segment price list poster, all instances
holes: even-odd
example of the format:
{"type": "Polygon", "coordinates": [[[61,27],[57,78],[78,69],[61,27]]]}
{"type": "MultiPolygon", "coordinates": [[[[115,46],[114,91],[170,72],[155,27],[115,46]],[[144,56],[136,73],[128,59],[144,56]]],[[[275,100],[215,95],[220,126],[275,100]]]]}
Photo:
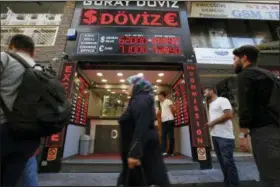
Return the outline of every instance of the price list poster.
{"type": "Polygon", "coordinates": [[[172,87],[172,93],[173,99],[175,106],[176,110],[175,119],[175,126],[178,127],[185,126],[189,124],[189,119],[187,103],[186,90],[185,86],[185,82],[182,76],[181,76],[172,87]]]}
{"type": "Polygon", "coordinates": [[[72,101],[72,108],[70,121],[72,124],[85,126],[86,124],[87,114],[88,110],[89,94],[88,88],[89,86],[88,84],[82,76],[77,75],[73,90],[72,101]]]}

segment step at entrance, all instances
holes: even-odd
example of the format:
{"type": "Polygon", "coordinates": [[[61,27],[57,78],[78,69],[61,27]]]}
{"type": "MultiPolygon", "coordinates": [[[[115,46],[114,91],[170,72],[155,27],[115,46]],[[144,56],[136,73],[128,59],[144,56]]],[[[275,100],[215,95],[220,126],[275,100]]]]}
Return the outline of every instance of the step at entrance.
{"type": "MultiPolygon", "coordinates": [[[[99,155],[93,154],[95,155],[85,156],[75,156],[64,160],[63,159],[61,172],[66,173],[118,173],[121,171],[122,163],[120,157],[116,155],[99,155]]],[[[199,163],[194,162],[189,158],[182,156],[176,156],[172,157],[169,157],[165,158],[165,161],[168,171],[185,170],[194,170],[199,169],[199,163]]]]}

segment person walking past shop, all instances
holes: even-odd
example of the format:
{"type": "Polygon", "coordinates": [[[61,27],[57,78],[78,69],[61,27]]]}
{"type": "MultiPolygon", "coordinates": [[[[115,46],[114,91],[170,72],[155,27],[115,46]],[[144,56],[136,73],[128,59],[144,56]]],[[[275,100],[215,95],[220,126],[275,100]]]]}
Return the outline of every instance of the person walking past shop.
{"type": "Polygon", "coordinates": [[[262,185],[268,187],[280,187],[280,80],[272,73],[256,66],[260,52],[255,46],[246,45],[236,49],[233,51],[234,59],[234,71],[238,74],[237,83],[238,92],[239,114],[240,136],[240,144],[243,149],[248,149],[248,145],[246,143],[248,135],[250,135],[254,158],[259,172],[262,185]]]}
{"type": "Polygon", "coordinates": [[[167,156],[168,155],[173,156],[174,154],[175,141],[174,134],[174,127],[175,123],[174,118],[175,108],[172,101],[171,100],[167,98],[167,96],[166,92],[160,92],[158,96],[158,98],[160,102],[161,113],[162,131],[162,150],[163,156],[167,156]],[[168,136],[169,144],[169,148],[167,152],[166,153],[167,147],[167,138],[168,136]]]}
{"type": "Polygon", "coordinates": [[[228,99],[223,97],[218,97],[215,88],[206,88],[205,91],[205,96],[209,104],[209,121],[206,125],[210,130],[211,134],[216,155],[221,167],[224,177],[224,183],[226,187],[234,186],[236,187],[240,185],[239,177],[238,173],[233,154],[234,150],[234,144],[235,140],[233,128],[232,117],[233,116],[232,111],[232,107],[228,99]]]}
{"type": "MultiPolygon", "coordinates": [[[[19,180],[24,170],[29,159],[29,155],[33,155],[40,143],[40,139],[27,140],[23,139],[18,140],[16,137],[12,136],[8,129],[8,121],[3,111],[2,102],[0,113],[1,145],[1,164],[1,186],[15,186],[19,180]]],[[[3,101],[10,110],[17,96],[17,90],[21,83],[22,76],[25,70],[25,69],[17,60],[13,58],[5,52],[1,52],[0,77],[1,81],[0,88],[0,94],[3,101]]],[[[24,35],[16,35],[12,37],[9,46],[9,51],[15,53],[25,60],[31,66],[35,66],[35,62],[33,59],[35,48],[33,40],[29,37],[24,35]]]]}
{"type": "Polygon", "coordinates": [[[131,85],[130,90],[131,99],[126,110],[119,120],[120,128],[120,149],[122,161],[122,171],[118,179],[117,186],[149,186],[153,185],[160,186],[168,186],[170,185],[166,169],[161,152],[158,133],[154,126],[155,118],[155,108],[153,90],[151,83],[139,76],[133,76],[128,78],[128,83],[131,85]]]}

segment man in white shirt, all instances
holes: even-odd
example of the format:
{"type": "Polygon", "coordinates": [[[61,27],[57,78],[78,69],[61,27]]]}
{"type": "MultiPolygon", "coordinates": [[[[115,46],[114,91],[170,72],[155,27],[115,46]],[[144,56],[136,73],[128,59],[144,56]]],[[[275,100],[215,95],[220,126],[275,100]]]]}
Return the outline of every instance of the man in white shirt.
{"type": "Polygon", "coordinates": [[[175,126],[174,115],[175,109],[173,103],[170,99],[166,98],[167,94],[165,92],[161,92],[160,94],[159,92],[158,98],[160,102],[160,107],[162,123],[162,148],[163,156],[171,155],[171,157],[174,153],[174,147],[175,143],[174,134],[174,124],[175,126]],[[167,152],[166,153],[167,145],[167,135],[169,139],[169,148],[167,152]]]}
{"type": "Polygon", "coordinates": [[[240,185],[238,172],[233,155],[234,149],[234,141],[235,137],[234,136],[232,118],[233,116],[232,111],[232,107],[228,99],[223,97],[218,97],[216,93],[216,88],[207,88],[205,91],[205,96],[209,104],[209,121],[206,125],[209,127],[213,141],[214,148],[224,176],[224,182],[226,187],[234,186],[238,186],[240,185]]]}

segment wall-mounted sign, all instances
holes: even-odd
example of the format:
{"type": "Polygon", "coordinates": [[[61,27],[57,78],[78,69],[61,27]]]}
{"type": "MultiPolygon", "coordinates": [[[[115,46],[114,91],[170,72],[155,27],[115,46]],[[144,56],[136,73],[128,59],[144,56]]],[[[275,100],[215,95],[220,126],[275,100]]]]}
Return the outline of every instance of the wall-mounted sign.
{"type": "Polygon", "coordinates": [[[203,103],[202,100],[202,94],[198,75],[196,65],[185,64],[184,67],[184,72],[186,83],[187,102],[189,111],[190,129],[191,130],[192,144],[193,147],[208,147],[209,145],[209,139],[208,132],[207,128],[205,128],[206,121],[203,103]]]}
{"type": "Polygon", "coordinates": [[[176,110],[175,115],[175,126],[178,127],[189,125],[189,116],[187,103],[186,88],[185,79],[184,81],[183,76],[181,76],[172,87],[172,94],[173,102],[175,106],[176,110]]]}
{"type": "Polygon", "coordinates": [[[180,21],[180,17],[178,12],[156,11],[149,11],[131,10],[127,10],[121,11],[117,10],[95,9],[83,9],[80,22],[80,25],[91,25],[114,26],[131,26],[154,27],[175,27],[177,28],[181,26],[180,21]]]}
{"type": "Polygon", "coordinates": [[[240,19],[266,20],[275,20],[279,21],[279,4],[263,4],[241,3],[236,3],[214,2],[192,2],[191,6],[191,10],[190,17],[194,17],[217,18],[240,19]]]}
{"type": "Polygon", "coordinates": [[[77,49],[77,54],[82,55],[136,55],[150,55],[173,56],[183,56],[182,49],[181,40],[181,36],[177,35],[166,35],[158,34],[148,35],[140,33],[81,33],[79,39],[77,49]]]}
{"type": "Polygon", "coordinates": [[[176,9],[180,8],[179,3],[179,1],[137,1],[109,1],[105,0],[107,1],[83,1],[83,6],[87,6],[102,7],[138,7],[143,8],[141,7],[159,8],[169,8],[176,9]]]}
{"type": "Polygon", "coordinates": [[[204,48],[196,48],[194,49],[197,61],[197,63],[206,64],[233,64],[233,50],[235,49],[222,49],[204,48]]]}

